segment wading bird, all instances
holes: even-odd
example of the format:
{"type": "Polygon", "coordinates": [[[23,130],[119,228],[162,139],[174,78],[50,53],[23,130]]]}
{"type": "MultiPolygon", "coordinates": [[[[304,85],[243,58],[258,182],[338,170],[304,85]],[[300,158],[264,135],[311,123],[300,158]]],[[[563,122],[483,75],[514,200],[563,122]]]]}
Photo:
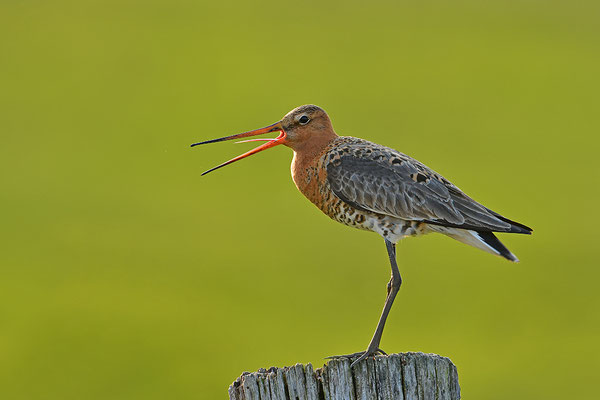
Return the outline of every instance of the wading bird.
{"type": "Polygon", "coordinates": [[[366,351],[337,357],[357,358],[353,365],[369,356],[384,353],[379,347],[385,323],[402,281],[397,265],[395,245],[401,238],[435,232],[441,233],[459,241],[514,262],[519,261],[497,238],[493,232],[530,234],[533,229],[502,216],[473,200],[445,178],[418,161],[393,149],[358,138],[339,136],[334,131],[329,117],[324,110],[314,105],[304,105],[294,109],[284,116],[281,121],[260,129],[193,144],[192,146],[242,138],[274,132],[280,132],[275,139],[252,139],[243,141],[267,141],[260,146],[207,171],[203,175],[266,149],[282,144],[292,149],[294,153],[291,169],[293,180],[300,191],[325,214],[338,222],[360,229],[374,231],[384,238],[392,270],[391,278],[387,286],[387,295],[382,313],[373,336],[366,351]]]}

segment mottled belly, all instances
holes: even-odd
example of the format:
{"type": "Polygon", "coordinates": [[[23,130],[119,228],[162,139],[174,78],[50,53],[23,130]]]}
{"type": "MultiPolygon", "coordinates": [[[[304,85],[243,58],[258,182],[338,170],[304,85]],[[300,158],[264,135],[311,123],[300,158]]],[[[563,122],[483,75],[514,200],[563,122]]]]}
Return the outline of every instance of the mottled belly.
{"type": "Polygon", "coordinates": [[[375,232],[391,242],[395,243],[404,237],[421,235],[429,232],[427,224],[417,221],[410,221],[358,209],[346,203],[338,197],[327,187],[320,189],[318,196],[312,195],[307,197],[324,213],[334,220],[348,226],[363,230],[367,230],[375,232]]]}
{"type": "Polygon", "coordinates": [[[427,224],[417,221],[409,221],[383,215],[358,210],[342,202],[338,208],[341,212],[332,215],[328,214],[334,220],[346,225],[359,229],[372,231],[377,233],[386,239],[394,243],[405,237],[422,235],[429,232],[427,224]]]}

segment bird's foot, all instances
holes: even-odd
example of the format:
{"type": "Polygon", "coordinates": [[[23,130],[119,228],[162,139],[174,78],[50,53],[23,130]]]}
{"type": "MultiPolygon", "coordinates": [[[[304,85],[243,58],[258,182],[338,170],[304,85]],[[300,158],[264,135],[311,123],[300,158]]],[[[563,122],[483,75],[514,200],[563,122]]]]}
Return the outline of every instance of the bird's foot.
{"type": "Polygon", "coordinates": [[[347,359],[351,360],[357,358],[351,363],[351,367],[355,366],[359,362],[365,359],[370,356],[375,356],[380,354],[387,355],[384,351],[379,348],[372,349],[367,349],[366,351],[360,352],[344,355],[340,355],[325,357],[327,359],[347,359]]]}

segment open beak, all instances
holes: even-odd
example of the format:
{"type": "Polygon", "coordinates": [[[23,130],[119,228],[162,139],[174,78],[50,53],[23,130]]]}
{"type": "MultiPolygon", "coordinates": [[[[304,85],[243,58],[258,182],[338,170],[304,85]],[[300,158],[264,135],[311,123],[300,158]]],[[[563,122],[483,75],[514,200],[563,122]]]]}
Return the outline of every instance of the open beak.
{"type": "Polygon", "coordinates": [[[268,142],[232,159],[221,164],[202,173],[201,175],[203,175],[242,159],[259,152],[283,143],[286,138],[286,132],[282,129],[281,121],[263,128],[234,135],[192,144],[191,147],[199,145],[230,140],[248,137],[278,131],[281,133],[275,139],[254,139],[243,141],[241,142],[256,141],[266,141],[268,142]]]}

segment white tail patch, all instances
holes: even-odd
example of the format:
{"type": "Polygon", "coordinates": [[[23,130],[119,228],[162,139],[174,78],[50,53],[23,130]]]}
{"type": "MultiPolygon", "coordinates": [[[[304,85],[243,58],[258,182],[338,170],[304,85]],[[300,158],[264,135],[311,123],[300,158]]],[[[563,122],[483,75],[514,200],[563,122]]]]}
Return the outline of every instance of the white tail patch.
{"type": "Polygon", "coordinates": [[[498,249],[485,241],[477,231],[454,228],[438,226],[434,227],[430,225],[430,229],[431,229],[444,234],[454,239],[466,244],[482,250],[492,254],[500,256],[517,263],[519,261],[516,256],[503,246],[502,243],[493,236],[492,237],[497,243],[498,249]]]}

